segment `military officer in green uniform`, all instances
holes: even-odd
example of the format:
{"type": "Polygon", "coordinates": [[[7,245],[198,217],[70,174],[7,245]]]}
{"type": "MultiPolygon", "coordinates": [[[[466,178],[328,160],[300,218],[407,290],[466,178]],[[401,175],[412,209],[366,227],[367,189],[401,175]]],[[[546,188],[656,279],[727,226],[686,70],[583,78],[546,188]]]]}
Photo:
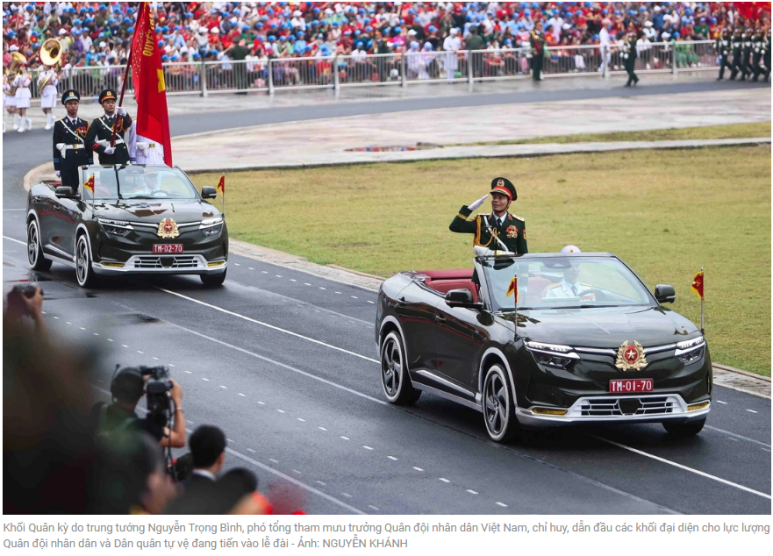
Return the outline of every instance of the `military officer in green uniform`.
{"type": "Polygon", "coordinates": [[[103,116],[94,120],[89,129],[86,139],[86,143],[93,151],[99,153],[99,164],[120,165],[129,163],[130,159],[128,148],[124,141],[124,134],[132,124],[131,118],[122,107],[115,107],[117,95],[113,89],[106,89],[99,95],[99,101],[105,112],[103,116]],[[115,127],[115,144],[111,146],[114,125],[115,127]]]}
{"type": "Polygon", "coordinates": [[[85,141],[89,126],[88,122],[78,116],[80,95],[75,89],[69,89],[61,96],[68,115],[55,122],[53,134],[53,159],[54,167],[61,180],[62,186],[70,187],[77,192],[79,185],[79,168],[84,165],[93,164],[92,154],[85,141]]]}
{"type": "Polygon", "coordinates": [[[744,41],[741,30],[742,29],[736,28],[733,33],[732,46],[732,54],[733,58],[731,75],[730,76],[730,80],[734,80],[739,72],[739,70],[743,76],[745,73],[745,69],[742,60],[742,54],[744,41]]]}
{"type": "Polygon", "coordinates": [[[634,70],[637,56],[637,50],[636,46],[637,40],[637,35],[635,31],[630,31],[627,36],[623,44],[622,51],[624,66],[628,74],[628,80],[625,87],[629,87],[638,83],[639,79],[634,70]]]}
{"type": "Polygon", "coordinates": [[[721,36],[717,38],[715,46],[716,51],[719,55],[720,59],[720,65],[719,74],[717,80],[723,80],[724,77],[725,67],[732,71],[732,67],[730,62],[731,46],[731,42],[732,38],[730,29],[727,27],[722,30],[721,36]]]}
{"type": "Polygon", "coordinates": [[[535,28],[530,32],[530,39],[531,51],[530,49],[532,76],[534,81],[539,81],[543,79],[541,75],[544,63],[544,56],[546,43],[546,39],[542,29],[542,24],[541,20],[536,22],[535,28]]]}
{"type": "Polygon", "coordinates": [[[754,34],[753,28],[748,27],[743,35],[743,46],[742,61],[743,69],[741,81],[744,81],[747,77],[751,77],[753,71],[751,57],[754,34]]]}
{"type": "Polygon", "coordinates": [[[764,56],[765,42],[764,29],[758,29],[754,35],[752,43],[752,65],[751,72],[753,75],[752,81],[757,82],[760,75],[764,73],[763,56],[764,56]]]}
{"type": "Polygon", "coordinates": [[[771,30],[769,27],[766,32],[766,38],[764,42],[764,47],[762,59],[764,64],[765,81],[768,82],[769,80],[771,69],[771,30]]]}
{"type": "Polygon", "coordinates": [[[474,234],[473,246],[480,246],[495,250],[502,250],[502,245],[510,252],[517,254],[523,254],[528,253],[524,219],[518,216],[512,215],[507,211],[511,203],[517,199],[517,195],[514,185],[507,179],[503,177],[498,177],[491,181],[492,214],[478,214],[473,219],[469,219],[470,214],[476,209],[481,206],[488,196],[488,194],[474,202],[461,208],[459,214],[454,218],[449,227],[452,232],[474,234]]]}

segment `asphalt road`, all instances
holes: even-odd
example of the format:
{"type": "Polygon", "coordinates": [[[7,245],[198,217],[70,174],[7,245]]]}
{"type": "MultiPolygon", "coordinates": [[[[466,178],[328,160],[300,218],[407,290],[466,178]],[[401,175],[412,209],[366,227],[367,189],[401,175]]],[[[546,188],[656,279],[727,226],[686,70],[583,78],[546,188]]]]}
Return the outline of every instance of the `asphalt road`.
{"type": "MultiPolygon", "coordinates": [[[[375,293],[232,254],[228,279],[222,290],[203,290],[197,278],[118,279],[95,291],[79,289],[72,270],[57,264],[47,273],[28,272],[25,247],[23,174],[50,158],[50,138],[43,129],[4,140],[3,262],[5,290],[16,280],[43,281],[48,327],[70,341],[90,342],[104,352],[104,360],[94,394],[104,396],[115,364],[167,364],[184,389],[189,429],[204,423],[218,424],[229,436],[228,466],[248,466],[258,473],[263,489],[271,485],[304,498],[308,513],[461,514],[644,514],[667,513],[710,514],[767,514],[771,512],[770,400],[717,386],[707,428],[696,438],[671,441],[659,425],[579,429],[527,436],[522,442],[505,447],[488,441],[480,414],[425,393],[415,408],[399,409],[383,402],[374,336],[375,293]]],[[[361,102],[324,107],[301,107],[179,117],[171,122],[175,135],[263,123],[410,110],[487,103],[565,100],[566,91],[553,94],[477,95],[425,100],[361,102]]],[[[581,95],[655,94],[729,85],[708,83],[619,90],[579,91],[581,95]]]]}

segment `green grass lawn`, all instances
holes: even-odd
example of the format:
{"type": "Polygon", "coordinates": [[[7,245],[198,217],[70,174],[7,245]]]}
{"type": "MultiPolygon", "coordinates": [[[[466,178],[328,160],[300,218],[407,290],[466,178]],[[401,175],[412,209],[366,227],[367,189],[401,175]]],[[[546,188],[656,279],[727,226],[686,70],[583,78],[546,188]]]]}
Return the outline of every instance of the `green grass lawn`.
{"type": "MultiPolygon", "coordinates": [[[[447,227],[460,208],[488,192],[491,178],[503,174],[515,183],[519,195],[510,212],[525,218],[530,252],[555,252],[567,244],[575,244],[585,251],[610,251],[625,260],[651,288],[659,282],[674,285],[678,296],[673,308],[699,324],[700,302],[689,288],[693,276],[704,265],[706,273],[706,328],[714,361],[769,376],[771,371],[771,152],[769,146],[685,150],[641,151],[526,158],[481,159],[328,167],[311,169],[230,173],[227,177],[228,230],[234,238],[302,256],[321,264],[333,264],[385,277],[404,269],[432,269],[472,267],[471,235],[452,234],[447,227]]],[[[212,173],[193,176],[198,186],[215,185],[219,176],[212,173]]],[[[488,201],[480,210],[491,210],[488,201]]]]}
{"type": "Polygon", "coordinates": [[[553,143],[564,144],[568,143],[591,142],[641,141],[704,139],[723,139],[771,137],[771,121],[766,122],[681,128],[673,128],[626,132],[616,132],[540,137],[516,140],[505,140],[474,143],[476,145],[540,144],[553,143]]]}

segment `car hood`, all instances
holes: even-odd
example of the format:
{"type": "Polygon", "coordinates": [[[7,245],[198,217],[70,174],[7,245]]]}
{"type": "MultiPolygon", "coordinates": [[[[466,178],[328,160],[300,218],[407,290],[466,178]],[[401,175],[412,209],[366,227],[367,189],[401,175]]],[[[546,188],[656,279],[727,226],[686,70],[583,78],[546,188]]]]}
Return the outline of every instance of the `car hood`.
{"type": "MultiPolygon", "coordinates": [[[[699,329],[690,321],[674,311],[661,307],[627,307],[545,310],[528,310],[519,314],[518,335],[529,340],[580,347],[607,348],[617,349],[624,341],[638,341],[644,348],[675,343],[699,335],[699,329]]],[[[505,319],[512,321],[511,316],[505,319]]]]}
{"type": "Polygon", "coordinates": [[[215,217],[220,215],[220,211],[208,203],[201,200],[160,200],[145,199],[141,200],[123,200],[97,201],[95,205],[97,217],[136,222],[157,223],[166,218],[172,218],[178,224],[201,221],[202,219],[215,217]]]}

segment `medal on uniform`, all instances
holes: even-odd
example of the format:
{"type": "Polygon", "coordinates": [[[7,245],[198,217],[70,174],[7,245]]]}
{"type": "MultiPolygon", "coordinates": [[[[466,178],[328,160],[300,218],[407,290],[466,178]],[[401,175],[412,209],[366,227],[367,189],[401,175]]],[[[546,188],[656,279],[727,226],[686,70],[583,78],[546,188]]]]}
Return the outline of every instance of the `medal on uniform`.
{"type": "Polygon", "coordinates": [[[168,219],[163,219],[159,224],[157,235],[162,238],[174,238],[180,235],[176,222],[170,218],[168,219]]]}
{"type": "Polygon", "coordinates": [[[507,234],[507,237],[512,239],[517,237],[518,230],[514,225],[510,225],[506,230],[507,234]]]}

